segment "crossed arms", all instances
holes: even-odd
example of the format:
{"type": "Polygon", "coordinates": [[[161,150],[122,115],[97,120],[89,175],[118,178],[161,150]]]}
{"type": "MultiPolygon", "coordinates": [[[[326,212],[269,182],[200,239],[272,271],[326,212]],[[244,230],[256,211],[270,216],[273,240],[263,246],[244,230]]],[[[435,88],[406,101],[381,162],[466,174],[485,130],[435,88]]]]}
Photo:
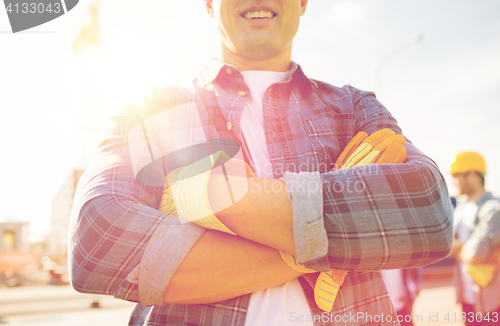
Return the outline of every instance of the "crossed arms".
{"type": "MultiPolygon", "coordinates": [[[[286,187],[275,187],[278,191],[269,193],[250,191],[240,203],[216,216],[239,236],[202,229],[192,224],[180,224],[177,218],[163,214],[156,210],[162,188],[137,185],[130,164],[130,154],[127,147],[126,130],[138,122],[132,113],[114,117],[107,139],[102,144],[96,163],[87,170],[79,186],[74,205],[69,253],[72,284],[78,291],[108,295],[145,304],[182,303],[206,303],[230,298],[283,283],[301,275],[282,262],[277,249],[296,254],[308,267],[321,271],[333,268],[351,270],[374,270],[422,266],[446,257],[452,245],[451,207],[445,183],[435,164],[408,142],[407,162],[398,165],[386,164],[368,172],[363,167],[325,173],[291,174],[284,178],[285,182],[300,180],[320,185],[314,197],[297,188],[288,200],[286,187]],[[356,191],[352,188],[356,182],[363,187],[356,191]]],[[[399,126],[371,95],[352,99],[357,107],[373,108],[373,112],[360,114],[356,128],[371,133],[382,128],[390,128],[400,133],[399,126]]],[[[271,180],[283,184],[282,180],[271,180]]]]}

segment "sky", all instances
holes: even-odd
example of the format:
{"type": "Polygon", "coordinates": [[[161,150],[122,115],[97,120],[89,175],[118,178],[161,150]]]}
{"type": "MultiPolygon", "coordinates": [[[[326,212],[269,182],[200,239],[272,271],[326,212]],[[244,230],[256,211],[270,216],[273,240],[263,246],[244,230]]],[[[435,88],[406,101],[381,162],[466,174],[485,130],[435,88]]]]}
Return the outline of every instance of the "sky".
{"type": "MultiPolygon", "coordinates": [[[[455,192],[448,173],[452,156],[461,151],[472,150],[484,155],[487,163],[486,187],[500,197],[500,154],[497,136],[500,124],[500,0],[310,0],[294,43],[292,59],[301,65],[307,76],[339,86],[349,84],[359,89],[373,91],[399,122],[405,136],[438,164],[447,180],[451,194],[455,192]],[[416,35],[423,37],[413,44],[416,35]]],[[[30,222],[32,240],[39,240],[49,234],[52,199],[72,170],[81,167],[79,126],[82,66],[82,59],[72,51],[74,42],[82,27],[89,22],[88,7],[93,1],[83,0],[72,10],[60,18],[24,32],[12,34],[6,12],[0,7],[0,112],[3,124],[0,133],[2,179],[0,189],[0,219],[9,217],[30,222]]],[[[105,129],[106,118],[118,108],[123,99],[139,93],[145,85],[178,82],[191,79],[209,55],[218,56],[218,43],[216,25],[206,14],[202,0],[102,0],[99,14],[100,46],[96,53],[96,68],[100,98],[98,109],[101,135],[105,129]]]]}

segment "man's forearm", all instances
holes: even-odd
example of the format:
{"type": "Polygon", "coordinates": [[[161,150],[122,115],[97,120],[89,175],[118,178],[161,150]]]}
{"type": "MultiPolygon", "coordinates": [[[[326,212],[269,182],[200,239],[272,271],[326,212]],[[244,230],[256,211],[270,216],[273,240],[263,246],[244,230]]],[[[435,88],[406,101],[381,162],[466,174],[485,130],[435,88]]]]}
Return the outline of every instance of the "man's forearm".
{"type": "MultiPolygon", "coordinates": [[[[315,266],[317,270],[332,268],[347,268],[370,270],[385,268],[400,268],[416,263],[416,258],[406,259],[408,248],[395,245],[403,241],[412,241],[412,251],[428,258],[417,262],[421,264],[428,264],[448,255],[451,248],[452,225],[451,220],[451,207],[444,182],[436,167],[417,152],[412,154],[413,146],[408,144],[411,161],[404,164],[384,165],[373,168],[377,173],[355,168],[340,173],[335,171],[322,174],[319,187],[323,191],[320,204],[327,213],[315,212],[311,219],[306,218],[298,224],[299,215],[294,216],[295,210],[288,198],[285,184],[280,180],[250,179],[248,191],[236,204],[216,212],[217,217],[230,229],[241,236],[295,255],[304,262],[323,257],[327,251],[336,248],[337,260],[330,259],[327,266],[315,266]],[[408,200],[405,204],[415,210],[416,214],[407,214],[408,208],[398,206],[394,199],[404,194],[408,200]],[[421,225],[414,233],[401,231],[417,222],[421,225]],[[358,182],[359,191],[352,190],[353,182],[358,182]],[[303,227],[305,235],[298,233],[298,226],[303,227]],[[384,244],[391,244],[390,250],[384,249],[384,244]],[[374,237],[373,232],[381,232],[380,237],[374,237]],[[308,242],[304,247],[300,244],[305,238],[308,242]],[[351,248],[363,248],[354,252],[351,248]],[[322,214],[325,221],[320,220],[322,214]],[[315,244],[310,243],[317,240],[315,244]]],[[[292,202],[309,200],[308,195],[298,198],[292,190],[292,202]]],[[[311,196],[311,209],[315,208],[316,197],[311,196]]]]}
{"type": "Polygon", "coordinates": [[[302,275],[302,274],[288,267],[277,250],[249,240],[217,231],[207,230],[189,252],[168,284],[164,297],[164,303],[202,304],[221,301],[278,285],[294,279],[302,275]]]}
{"type": "Polygon", "coordinates": [[[288,197],[285,183],[278,179],[268,179],[250,178],[248,184],[248,190],[242,199],[235,204],[215,214],[223,224],[240,236],[265,245],[288,253],[295,254],[295,248],[293,232],[293,213],[292,206],[288,197]]]}

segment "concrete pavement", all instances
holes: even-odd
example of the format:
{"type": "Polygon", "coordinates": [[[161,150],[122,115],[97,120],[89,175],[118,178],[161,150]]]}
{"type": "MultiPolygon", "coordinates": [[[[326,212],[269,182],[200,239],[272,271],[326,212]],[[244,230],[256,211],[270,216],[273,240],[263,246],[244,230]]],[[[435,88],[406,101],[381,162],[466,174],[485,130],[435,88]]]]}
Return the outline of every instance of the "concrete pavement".
{"type": "Polygon", "coordinates": [[[456,303],[455,290],[451,283],[451,274],[447,273],[440,275],[433,275],[429,277],[424,277],[424,284],[423,289],[419,294],[414,304],[413,310],[412,314],[418,317],[414,321],[414,326],[439,326],[443,325],[452,326],[463,326],[464,324],[460,322],[461,307],[456,303]]]}
{"type": "MultiPolygon", "coordinates": [[[[99,296],[101,308],[95,309],[89,307],[95,296],[77,293],[69,286],[50,286],[36,286],[8,288],[0,288],[0,324],[11,326],[126,326],[133,304],[107,296],[99,296]]],[[[415,303],[413,311],[415,326],[462,326],[459,320],[461,311],[459,306],[455,304],[455,292],[447,277],[435,277],[424,280],[424,288],[419,295],[415,303]]]]}
{"type": "Polygon", "coordinates": [[[460,306],[455,303],[455,289],[451,286],[443,287],[427,289],[422,290],[414,304],[413,315],[420,317],[414,322],[415,326],[439,326],[443,325],[454,326],[460,326],[464,325],[460,321],[460,316],[461,310],[460,306]]]}
{"type": "Polygon", "coordinates": [[[128,324],[128,319],[134,303],[114,299],[108,296],[96,296],[78,293],[68,285],[56,286],[45,285],[43,286],[32,286],[8,288],[0,288],[0,324],[12,326],[86,326],[90,325],[97,326],[123,326],[128,324]],[[102,308],[90,308],[91,304],[97,298],[102,308]]]}

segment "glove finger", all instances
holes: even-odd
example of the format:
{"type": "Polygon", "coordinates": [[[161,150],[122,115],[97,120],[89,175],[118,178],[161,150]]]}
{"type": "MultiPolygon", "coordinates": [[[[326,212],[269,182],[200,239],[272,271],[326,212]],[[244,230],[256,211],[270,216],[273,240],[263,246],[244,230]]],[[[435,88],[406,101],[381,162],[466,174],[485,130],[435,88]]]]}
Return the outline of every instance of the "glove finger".
{"type": "Polygon", "coordinates": [[[178,216],[178,213],[175,204],[174,198],[172,193],[172,189],[175,188],[175,184],[169,185],[168,179],[167,175],[165,182],[166,185],[164,186],[160,203],[158,210],[165,214],[174,216],[178,216]]]}
{"type": "Polygon", "coordinates": [[[343,166],[345,162],[352,154],[363,142],[368,136],[369,135],[365,132],[361,131],[354,136],[344,149],[338,158],[335,164],[334,170],[336,170],[343,166]]]}
{"type": "Polygon", "coordinates": [[[315,301],[319,308],[327,312],[331,312],[337,295],[339,290],[342,283],[336,282],[341,279],[343,282],[343,277],[339,277],[338,272],[343,273],[345,278],[346,271],[331,270],[328,272],[324,272],[320,273],[315,285],[314,292],[315,301]]]}
{"type": "Polygon", "coordinates": [[[175,201],[172,193],[175,189],[177,180],[179,175],[185,167],[180,167],[170,172],[165,178],[165,182],[160,203],[158,210],[165,214],[175,216],[179,216],[175,205],[175,201]]]}
{"type": "MultiPolygon", "coordinates": [[[[394,135],[389,137],[384,140],[379,144],[357,163],[355,166],[361,166],[365,165],[374,164],[381,153],[388,149],[387,148],[396,143],[405,145],[404,144],[406,140],[405,140],[404,136],[400,135],[394,135]]],[[[393,163],[400,163],[398,162],[390,162],[393,163]]],[[[404,156],[403,159],[404,161],[404,156]]]]}
{"type": "Polygon", "coordinates": [[[373,164],[373,163],[378,157],[380,153],[381,152],[375,149],[372,149],[369,153],[362,158],[359,162],[354,165],[355,166],[360,166],[373,164]]]}
{"type": "MultiPolygon", "coordinates": [[[[364,141],[349,157],[346,162],[342,165],[341,169],[348,168],[352,167],[358,164],[365,156],[371,152],[373,148],[381,143],[386,139],[396,134],[395,132],[389,129],[382,129],[375,132],[364,140],[364,141]]],[[[370,164],[368,163],[362,163],[361,165],[370,164]]],[[[374,158],[371,158],[372,162],[374,158]]]]}
{"type": "Polygon", "coordinates": [[[350,156],[344,164],[340,169],[342,169],[349,168],[354,166],[368,154],[373,148],[369,143],[363,142],[350,156]]]}
{"type": "Polygon", "coordinates": [[[373,147],[375,147],[391,136],[395,135],[395,132],[391,130],[386,128],[387,129],[382,129],[375,132],[371,135],[363,142],[368,143],[373,147]]]}
{"type": "Polygon", "coordinates": [[[403,145],[405,144],[406,140],[403,135],[399,134],[398,135],[394,135],[390,137],[387,138],[375,147],[375,149],[381,152],[385,151],[391,144],[395,143],[399,143],[403,145]]]}
{"type": "Polygon", "coordinates": [[[406,149],[403,144],[399,143],[394,143],[390,145],[389,145],[387,149],[381,154],[378,157],[375,161],[375,164],[385,164],[389,163],[389,164],[393,163],[395,164],[399,163],[403,163],[406,157],[406,153],[407,153],[406,149]]]}

